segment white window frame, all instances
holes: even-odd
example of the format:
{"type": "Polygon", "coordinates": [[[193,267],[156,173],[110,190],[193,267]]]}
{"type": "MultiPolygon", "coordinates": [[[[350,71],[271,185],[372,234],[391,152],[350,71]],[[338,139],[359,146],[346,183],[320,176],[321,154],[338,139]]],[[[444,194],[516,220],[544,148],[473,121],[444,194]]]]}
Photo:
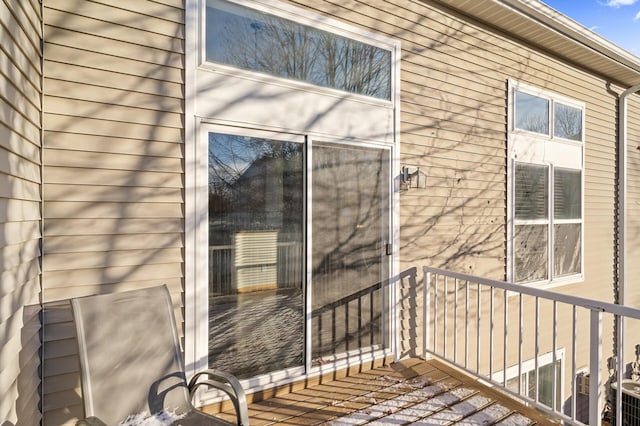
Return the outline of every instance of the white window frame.
{"type": "MultiPolygon", "coordinates": [[[[556,400],[564,401],[565,348],[561,348],[555,351],[555,357],[552,351],[524,361],[520,364],[516,364],[506,368],[506,380],[504,377],[504,370],[494,373],[492,377],[493,381],[499,383],[504,383],[505,389],[508,380],[518,377],[521,379],[522,375],[528,375],[529,372],[535,371],[559,361],[560,363],[560,369],[559,380],[556,384],[560,391],[560,396],[556,395],[556,400]]],[[[539,402],[539,383],[536,383],[536,394],[535,401],[539,402]]],[[[528,397],[526,386],[519,388],[523,396],[528,397]]],[[[539,374],[536,374],[536,381],[539,377],[539,374]]],[[[518,389],[512,392],[518,393],[518,389]]],[[[557,410],[562,407],[556,407],[557,410]]]]}
{"type": "MultiPolygon", "coordinates": [[[[510,79],[508,79],[508,123],[507,146],[508,150],[507,179],[507,280],[515,283],[515,192],[515,162],[548,166],[548,219],[544,221],[548,226],[547,253],[547,280],[522,283],[528,286],[549,288],[584,281],[584,248],[585,244],[584,209],[585,193],[584,189],[585,175],[585,142],[586,104],[582,102],[539,88],[510,79]],[[580,251],[581,255],[580,273],[558,277],[554,277],[554,257],[553,253],[554,239],[553,230],[554,224],[564,224],[568,223],[581,223],[580,251]],[[571,169],[581,172],[581,210],[580,219],[553,219],[554,168],[571,169]],[[547,99],[549,103],[549,134],[546,135],[515,128],[515,95],[516,91],[547,99]],[[554,136],[554,106],[555,102],[582,110],[582,139],[578,141],[554,136]]],[[[518,224],[527,224],[519,220],[518,224]]]]}
{"type": "MultiPolygon", "coordinates": [[[[206,224],[208,213],[206,192],[202,183],[207,181],[207,156],[201,153],[209,131],[223,129],[228,133],[231,129],[250,134],[274,132],[273,138],[282,139],[282,133],[307,138],[307,150],[316,141],[388,148],[391,154],[391,177],[399,175],[400,83],[400,42],[395,40],[277,0],[231,0],[232,2],[303,23],[391,51],[391,101],[384,100],[245,70],[204,62],[204,28],[205,0],[186,0],[185,53],[185,282],[185,327],[184,346],[187,377],[207,366],[208,323],[202,320],[209,314],[207,304],[197,300],[198,296],[207,285],[207,256],[206,244],[208,237],[206,224]],[[345,136],[343,127],[301,128],[288,122],[268,123],[246,120],[242,115],[231,118],[216,115],[206,103],[206,84],[201,83],[207,74],[235,77],[234,84],[256,84],[296,93],[304,92],[313,96],[320,95],[326,98],[338,98],[345,103],[369,110],[385,110],[392,114],[390,131],[377,138],[357,130],[345,136]]],[[[243,385],[252,392],[360,364],[381,355],[377,354],[340,359],[310,369],[303,376],[297,371],[286,371],[243,381],[243,385]]],[[[389,275],[393,277],[399,274],[399,192],[394,179],[390,183],[390,222],[392,250],[389,275]]],[[[398,289],[392,278],[389,287],[389,346],[380,352],[385,356],[397,356],[397,311],[398,289]]],[[[199,394],[199,404],[207,404],[220,400],[220,393],[199,394]]],[[[311,209],[310,177],[308,177],[306,210],[311,209]]],[[[311,163],[311,153],[307,153],[307,168],[311,163]]],[[[308,234],[307,246],[312,243],[308,234]]],[[[339,105],[332,99],[332,105],[339,105]]]]}
{"type": "Polygon", "coordinates": [[[205,43],[206,31],[206,17],[204,11],[206,0],[201,0],[200,25],[201,30],[199,36],[198,62],[201,69],[225,73],[250,79],[316,93],[331,94],[340,98],[346,98],[376,105],[391,106],[394,102],[395,61],[394,56],[399,44],[388,38],[369,31],[366,31],[295,6],[283,3],[278,0],[223,0],[231,3],[285,19],[304,25],[309,26],[350,39],[389,51],[392,55],[390,72],[391,86],[391,99],[387,100],[327,87],[320,87],[307,82],[279,77],[245,69],[238,68],[228,65],[206,61],[206,47],[205,43]]]}

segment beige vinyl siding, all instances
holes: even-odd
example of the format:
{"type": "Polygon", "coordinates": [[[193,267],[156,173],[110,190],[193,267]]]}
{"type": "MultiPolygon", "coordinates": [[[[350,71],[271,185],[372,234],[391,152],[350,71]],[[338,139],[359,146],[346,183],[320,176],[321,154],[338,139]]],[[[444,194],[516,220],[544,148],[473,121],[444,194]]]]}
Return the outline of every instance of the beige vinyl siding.
{"type": "Polygon", "coordinates": [[[82,414],[76,341],[68,299],[83,295],[117,292],[167,283],[173,296],[178,320],[182,322],[184,241],[183,184],[184,162],[183,92],[184,14],[183,1],[45,0],[44,107],[44,151],[45,165],[43,173],[44,209],[43,267],[45,278],[43,413],[45,425],[73,424],[82,414]]]}
{"type": "Polygon", "coordinates": [[[0,423],[12,425],[34,425],[40,422],[39,401],[40,334],[41,248],[41,142],[41,56],[40,40],[41,36],[40,7],[37,1],[8,0],[0,3],[0,104],[0,423]]]}
{"type": "MultiPolygon", "coordinates": [[[[400,357],[422,352],[421,295],[423,265],[435,266],[495,279],[506,279],[507,270],[507,142],[508,78],[586,103],[584,190],[584,282],[553,288],[557,291],[613,302],[614,286],[614,264],[616,124],[616,94],[624,90],[611,81],[564,63],[562,59],[525,45],[521,41],[433,2],[376,0],[323,1],[300,0],[293,3],[400,40],[402,48],[400,103],[400,165],[419,166],[427,175],[427,189],[411,189],[400,194],[400,263],[398,332],[400,357]]],[[[578,363],[586,363],[589,342],[582,338],[578,343],[578,363]]],[[[612,329],[610,322],[605,321],[603,350],[611,349],[612,329]]],[[[563,329],[559,346],[566,349],[565,357],[571,357],[569,335],[563,329]]],[[[502,369],[502,348],[494,347],[495,372],[502,369]]],[[[544,333],[540,351],[551,351],[551,339],[544,333]]],[[[517,362],[516,344],[512,344],[507,365],[517,362]]],[[[552,318],[549,305],[541,306],[541,318],[552,318]]],[[[569,322],[568,311],[559,310],[560,325],[569,322]]],[[[532,300],[526,300],[527,321],[532,321],[532,300]]],[[[524,339],[525,357],[531,355],[532,341],[524,339]]],[[[510,317],[517,313],[517,306],[509,306],[510,317]]],[[[636,114],[634,125],[636,138],[639,132],[636,114]]],[[[476,355],[472,352],[469,359],[474,366],[476,355]]],[[[580,331],[587,319],[580,316],[580,331]]],[[[565,385],[570,387],[571,379],[565,375],[565,385]]],[[[636,175],[636,188],[640,177],[636,175]]]]}
{"type": "MultiPolygon", "coordinates": [[[[628,288],[625,300],[626,304],[636,308],[640,308],[640,262],[636,261],[640,258],[640,93],[630,97],[628,103],[628,125],[627,129],[628,147],[627,151],[628,165],[628,194],[627,204],[628,208],[627,239],[628,251],[627,272],[628,288]]],[[[633,356],[636,343],[640,343],[638,338],[640,332],[637,328],[634,334],[626,331],[630,344],[633,348],[628,348],[633,356]]]]}

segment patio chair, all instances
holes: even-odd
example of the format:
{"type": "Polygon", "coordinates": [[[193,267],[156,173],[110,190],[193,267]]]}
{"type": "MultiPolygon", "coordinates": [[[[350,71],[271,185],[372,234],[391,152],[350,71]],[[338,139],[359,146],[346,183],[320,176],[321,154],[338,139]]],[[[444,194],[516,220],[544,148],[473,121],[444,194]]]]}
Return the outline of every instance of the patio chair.
{"type": "Polygon", "coordinates": [[[226,373],[214,370],[206,370],[196,375],[187,386],[172,303],[167,287],[162,286],[118,293],[75,298],[71,302],[78,340],[85,419],[78,421],[78,425],[118,425],[128,418],[145,416],[177,419],[173,424],[185,426],[194,425],[228,425],[232,424],[195,409],[190,401],[194,391],[200,386],[212,386],[226,392],[234,403],[238,425],[249,425],[246,400],[243,389],[236,378],[226,373]]]}

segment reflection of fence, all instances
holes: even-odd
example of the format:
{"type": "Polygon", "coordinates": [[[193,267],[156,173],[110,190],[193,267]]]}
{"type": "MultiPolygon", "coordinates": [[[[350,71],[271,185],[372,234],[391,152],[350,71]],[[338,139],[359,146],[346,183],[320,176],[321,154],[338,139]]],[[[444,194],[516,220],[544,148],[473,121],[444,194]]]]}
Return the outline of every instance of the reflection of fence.
{"type": "MultiPolygon", "coordinates": [[[[211,296],[215,296],[235,294],[233,287],[233,282],[236,265],[234,264],[233,249],[233,245],[209,246],[209,287],[211,296]]],[[[277,247],[277,288],[293,288],[300,287],[303,276],[303,262],[302,243],[298,242],[278,242],[277,247]]]]}
{"type": "MultiPolygon", "coordinates": [[[[324,304],[312,312],[312,325],[314,337],[313,358],[331,355],[381,344],[382,330],[381,318],[384,286],[379,283],[373,285],[341,298],[324,304]]],[[[345,287],[341,287],[339,292],[344,291],[345,287]]],[[[314,284],[320,285],[320,283],[314,281],[314,284]]]]}

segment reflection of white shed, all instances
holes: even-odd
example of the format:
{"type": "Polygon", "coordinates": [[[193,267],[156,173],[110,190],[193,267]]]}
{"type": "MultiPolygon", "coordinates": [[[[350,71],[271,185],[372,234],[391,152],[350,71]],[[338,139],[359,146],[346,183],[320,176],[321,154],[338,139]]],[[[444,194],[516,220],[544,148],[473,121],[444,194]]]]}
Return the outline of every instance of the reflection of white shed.
{"type": "Polygon", "coordinates": [[[233,279],[233,290],[239,292],[247,292],[272,288],[277,288],[277,247],[278,235],[277,231],[258,231],[254,232],[237,232],[234,237],[233,254],[236,273],[233,279]]]}

